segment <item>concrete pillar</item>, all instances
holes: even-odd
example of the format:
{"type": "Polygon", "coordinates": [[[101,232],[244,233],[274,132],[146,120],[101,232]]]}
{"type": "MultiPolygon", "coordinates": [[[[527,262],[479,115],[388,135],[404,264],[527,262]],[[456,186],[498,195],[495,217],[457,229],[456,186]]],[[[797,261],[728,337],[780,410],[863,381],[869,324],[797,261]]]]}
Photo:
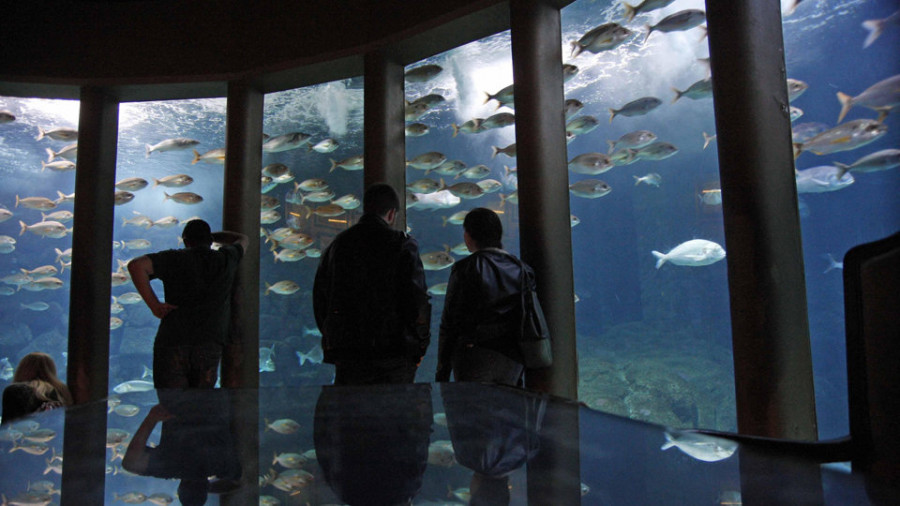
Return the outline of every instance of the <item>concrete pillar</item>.
{"type": "MultiPolygon", "coordinates": [[[[102,88],[84,87],[81,92],[73,229],[67,380],[76,404],[84,404],[104,398],[108,394],[109,339],[114,197],[118,119],[118,102],[102,88]]],[[[71,413],[66,415],[63,449],[64,456],[61,504],[102,504],[106,451],[105,444],[106,412],[104,403],[97,403],[79,412],[77,421],[71,413]]]]}
{"type": "Polygon", "coordinates": [[[404,76],[404,66],[388,56],[385,51],[366,53],[364,61],[365,74],[364,101],[364,157],[365,161],[364,186],[366,188],[373,183],[384,181],[396,189],[400,197],[401,204],[395,224],[396,228],[405,229],[406,220],[405,195],[406,178],[404,76]]]}
{"type": "Polygon", "coordinates": [[[737,0],[730,2],[707,1],[707,14],[723,206],[732,324],[738,427],[740,433],[771,437],[813,440],[817,438],[811,355],[797,194],[795,185],[780,8],[779,0],[737,0]]]}
{"type": "Polygon", "coordinates": [[[523,261],[535,268],[538,292],[553,339],[554,365],[548,370],[527,372],[526,383],[528,387],[572,399],[577,399],[578,374],[574,310],[574,290],[565,127],[560,16],[559,10],[545,0],[512,0],[511,6],[512,53],[515,88],[516,142],[517,146],[520,248],[523,261]]]}
{"type": "Polygon", "coordinates": [[[240,344],[226,346],[222,369],[222,386],[240,389],[231,399],[234,416],[232,427],[242,468],[241,488],[220,498],[222,505],[238,505],[255,503],[259,496],[258,477],[261,473],[259,466],[259,402],[258,397],[259,377],[259,280],[260,265],[259,242],[263,114],[264,94],[246,81],[229,82],[227,101],[226,157],[223,207],[223,229],[244,233],[249,237],[249,246],[240,263],[232,309],[232,321],[229,340],[240,344]]]}

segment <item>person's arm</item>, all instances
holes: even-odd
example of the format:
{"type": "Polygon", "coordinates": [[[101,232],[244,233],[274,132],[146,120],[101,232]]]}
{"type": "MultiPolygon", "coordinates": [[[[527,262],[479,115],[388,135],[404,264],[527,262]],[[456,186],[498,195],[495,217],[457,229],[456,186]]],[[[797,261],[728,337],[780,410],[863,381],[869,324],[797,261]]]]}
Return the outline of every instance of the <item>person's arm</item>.
{"type": "Polygon", "coordinates": [[[239,244],[242,248],[245,253],[249,245],[249,238],[244,234],[237,232],[223,230],[211,234],[213,241],[220,244],[239,244]]]}
{"type": "Polygon", "coordinates": [[[149,465],[149,455],[146,450],[149,437],[157,423],[171,419],[174,416],[159,404],[152,407],[131,440],[123,457],[122,466],[125,470],[137,474],[143,474],[147,469],[149,465]]]}
{"type": "Polygon", "coordinates": [[[413,352],[418,355],[415,360],[419,363],[425,354],[430,343],[431,333],[430,329],[431,317],[431,297],[427,292],[427,288],[423,265],[419,253],[417,241],[411,237],[407,237],[402,248],[401,267],[398,271],[401,294],[399,303],[401,314],[418,339],[419,348],[413,352]]]}
{"type": "Polygon", "coordinates": [[[154,274],[152,261],[148,256],[144,255],[129,261],[128,268],[132,282],[140,295],[155,316],[161,319],[178,307],[171,304],[160,302],[158,298],[150,284],[150,278],[154,274]]]}

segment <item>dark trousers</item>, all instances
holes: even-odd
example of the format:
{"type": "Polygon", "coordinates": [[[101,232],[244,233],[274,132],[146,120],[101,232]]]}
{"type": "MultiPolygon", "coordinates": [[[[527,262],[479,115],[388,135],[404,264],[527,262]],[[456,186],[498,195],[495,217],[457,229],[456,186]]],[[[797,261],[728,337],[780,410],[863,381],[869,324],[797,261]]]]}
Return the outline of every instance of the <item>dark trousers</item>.
{"type": "Polygon", "coordinates": [[[414,383],[417,365],[405,356],[388,358],[365,360],[343,360],[335,362],[335,385],[363,385],[386,384],[414,383]]]}
{"type": "Polygon", "coordinates": [[[518,386],[525,367],[520,363],[493,349],[479,347],[475,345],[467,345],[457,350],[453,357],[453,373],[456,381],[481,382],[518,386]]]}
{"type": "Polygon", "coordinates": [[[200,346],[159,347],[154,348],[153,368],[154,378],[154,388],[159,389],[184,388],[214,388],[218,378],[218,369],[222,354],[222,348],[212,345],[200,346]]]}

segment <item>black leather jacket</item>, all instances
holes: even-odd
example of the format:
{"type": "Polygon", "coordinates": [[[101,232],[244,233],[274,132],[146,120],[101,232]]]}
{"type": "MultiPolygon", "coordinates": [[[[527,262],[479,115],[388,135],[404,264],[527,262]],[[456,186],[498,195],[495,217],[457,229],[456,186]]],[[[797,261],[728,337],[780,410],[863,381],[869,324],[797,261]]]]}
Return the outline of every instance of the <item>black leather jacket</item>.
{"type": "Polygon", "coordinates": [[[323,336],[322,341],[325,362],[406,356],[417,362],[424,354],[430,341],[430,298],[426,290],[424,270],[419,254],[417,241],[406,233],[393,229],[379,216],[366,214],[362,216],[357,224],[339,234],[323,253],[316,274],[313,291],[313,304],[316,321],[323,336]]]}
{"type": "Polygon", "coordinates": [[[452,357],[457,348],[470,344],[496,350],[519,362],[523,360],[518,348],[518,337],[521,327],[521,268],[525,269],[527,282],[533,289],[535,284],[534,274],[530,267],[519,261],[506,251],[496,248],[484,248],[455,263],[450,274],[441,320],[436,381],[449,381],[452,365],[452,357]]]}

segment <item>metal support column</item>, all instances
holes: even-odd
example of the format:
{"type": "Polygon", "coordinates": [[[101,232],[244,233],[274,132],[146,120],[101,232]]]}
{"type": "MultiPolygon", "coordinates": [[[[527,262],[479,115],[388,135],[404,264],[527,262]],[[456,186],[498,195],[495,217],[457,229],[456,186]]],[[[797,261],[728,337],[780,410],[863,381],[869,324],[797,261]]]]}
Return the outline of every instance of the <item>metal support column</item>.
{"type": "Polygon", "coordinates": [[[259,241],[263,114],[264,97],[262,92],[246,81],[229,82],[227,101],[226,153],[223,209],[223,229],[244,233],[249,239],[248,249],[240,262],[232,304],[232,322],[228,341],[240,343],[226,348],[222,368],[222,385],[230,388],[241,387],[232,398],[232,429],[242,467],[241,488],[231,494],[223,495],[220,499],[223,505],[255,504],[259,496],[258,479],[259,471],[259,376],[258,361],[259,339],[259,276],[260,268],[259,241]]]}
{"type": "MultiPolygon", "coordinates": [[[[510,5],[513,68],[515,88],[516,140],[517,146],[520,248],[523,260],[535,269],[538,292],[553,340],[554,364],[547,370],[526,372],[526,386],[572,399],[577,399],[578,372],[574,312],[574,290],[565,128],[560,15],[558,8],[543,0],[511,0],[510,5]]],[[[527,464],[529,504],[581,504],[579,444],[542,445],[542,451],[527,464]]],[[[541,437],[553,439],[564,436],[567,442],[579,441],[578,409],[574,406],[547,413],[541,437]]]]}
{"type": "Polygon", "coordinates": [[[249,239],[248,250],[239,265],[231,328],[232,340],[239,340],[242,349],[239,363],[224,363],[222,370],[222,386],[256,388],[259,384],[258,353],[259,347],[259,279],[260,258],[259,253],[260,201],[261,185],[263,94],[246,82],[229,82],[227,102],[226,153],[222,228],[246,234],[249,239]]]}
{"type": "Polygon", "coordinates": [[[533,267],[536,273],[538,292],[553,339],[554,365],[547,371],[528,372],[526,380],[528,387],[572,399],[577,399],[578,374],[574,310],[574,290],[565,127],[560,16],[559,9],[544,0],[512,0],[510,4],[511,13],[512,51],[515,91],[516,132],[521,253],[524,261],[533,267]]]}
{"type": "Polygon", "coordinates": [[[364,103],[364,157],[365,161],[364,188],[376,182],[386,182],[396,189],[402,201],[395,224],[396,228],[405,229],[406,218],[405,197],[406,175],[404,77],[404,66],[393,60],[383,51],[366,53],[364,63],[365,72],[364,103]]]}
{"type": "Polygon", "coordinates": [[[723,203],[733,338],[738,426],[740,433],[771,437],[810,440],[817,438],[811,355],[797,193],[795,186],[780,7],[779,0],[737,0],[729,2],[707,1],[707,15],[723,203]]]}
{"type": "MultiPolygon", "coordinates": [[[[81,90],[78,150],[75,190],[70,297],[67,381],[77,405],[103,399],[108,394],[109,339],[114,197],[118,120],[118,102],[102,88],[86,87],[81,90]]],[[[106,411],[104,403],[97,403],[79,414],[79,424],[67,416],[65,421],[63,451],[65,458],[63,466],[61,504],[102,504],[104,495],[106,411]],[[92,421],[84,424],[86,414],[92,421]]]]}

